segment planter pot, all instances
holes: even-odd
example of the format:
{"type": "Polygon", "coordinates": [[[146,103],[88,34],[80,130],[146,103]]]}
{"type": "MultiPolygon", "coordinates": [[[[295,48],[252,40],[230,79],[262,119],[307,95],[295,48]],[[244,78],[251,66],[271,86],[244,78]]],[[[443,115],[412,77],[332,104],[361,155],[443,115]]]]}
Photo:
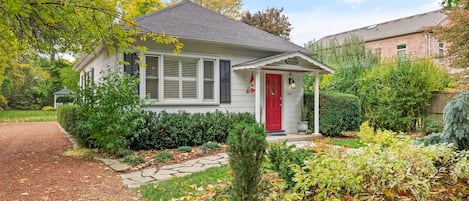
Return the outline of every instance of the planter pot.
{"type": "Polygon", "coordinates": [[[297,129],[299,133],[301,133],[306,134],[308,130],[308,121],[300,121],[302,122],[298,122],[297,129]]]}

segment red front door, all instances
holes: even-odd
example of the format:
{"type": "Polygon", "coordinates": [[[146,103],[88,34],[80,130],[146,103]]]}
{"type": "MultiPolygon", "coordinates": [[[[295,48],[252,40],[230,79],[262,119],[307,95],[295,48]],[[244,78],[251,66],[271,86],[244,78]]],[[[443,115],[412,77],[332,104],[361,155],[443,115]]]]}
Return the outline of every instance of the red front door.
{"type": "Polygon", "coordinates": [[[282,118],[282,98],[281,75],[275,74],[266,74],[265,88],[266,92],[265,96],[266,104],[266,130],[270,131],[275,130],[281,130],[282,118]]]}

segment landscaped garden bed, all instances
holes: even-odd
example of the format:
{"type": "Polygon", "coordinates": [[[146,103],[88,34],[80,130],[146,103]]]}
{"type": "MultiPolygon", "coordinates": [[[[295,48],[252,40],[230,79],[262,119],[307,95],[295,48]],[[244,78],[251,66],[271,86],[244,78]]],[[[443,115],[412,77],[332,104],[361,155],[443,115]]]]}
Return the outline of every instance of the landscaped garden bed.
{"type": "Polygon", "coordinates": [[[221,153],[225,153],[227,146],[224,144],[220,144],[218,148],[214,149],[210,149],[204,148],[200,146],[196,147],[190,147],[193,149],[189,152],[181,152],[176,149],[156,150],[149,150],[135,151],[135,157],[140,157],[145,161],[137,164],[130,163],[129,165],[133,165],[129,171],[134,171],[152,167],[159,168],[163,166],[182,163],[186,161],[196,159],[202,157],[210,156],[215,155],[221,153]],[[161,156],[161,153],[169,153],[167,154],[163,154],[168,156],[171,155],[167,160],[164,160],[165,157],[159,157],[160,161],[154,158],[158,157],[156,156],[161,156]]]}

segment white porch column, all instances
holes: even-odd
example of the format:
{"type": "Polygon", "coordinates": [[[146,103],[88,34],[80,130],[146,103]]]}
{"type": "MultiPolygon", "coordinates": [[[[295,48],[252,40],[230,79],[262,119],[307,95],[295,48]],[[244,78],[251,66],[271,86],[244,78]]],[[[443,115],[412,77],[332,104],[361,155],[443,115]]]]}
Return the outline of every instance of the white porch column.
{"type": "Polygon", "coordinates": [[[257,69],[255,73],[255,117],[257,122],[260,123],[261,123],[261,82],[260,84],[261,80],[260,69],[257,69]]]}
{"type": "Polygon", "coordinates": [[[314,134],[319,134],[319,73],[315,73],[314,91],[314,134]]]}
{"type": "Polygon", "coordinates": [[[260,69],[257,69],[255,73],[255,117],[257,122],[260,123],[261,123],[261,86],[261,80],[260,69]]]}

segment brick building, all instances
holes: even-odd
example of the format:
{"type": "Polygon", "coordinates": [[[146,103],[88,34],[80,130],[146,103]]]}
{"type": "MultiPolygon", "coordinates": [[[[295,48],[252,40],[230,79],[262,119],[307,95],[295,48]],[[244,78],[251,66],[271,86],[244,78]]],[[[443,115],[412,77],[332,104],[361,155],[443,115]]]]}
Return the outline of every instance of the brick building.
{"type": "MultiPolygon", "coordinates": [[[[336,34],[323,37],[318,41],[327,46],[330,40],[336,40],[339,44],[342,43],[345,38],[349,38],[353,35],[359,36],[365,43],[366,48],[380,54],[382,59],[385,59],[396,56],[400,56],[425,57],[434,58],[437,63],[447,66],[447,62],[444,58],[445,51],[447,44],[438,40],[434,34],[427,28],[434,26],[443,26],[448,23],[447,16],[439,10],[429,12],[390,21],[364,27],[336,34]]],[[[447,69],[451,72],[458,71],[455,69],[447,69]]]]}

